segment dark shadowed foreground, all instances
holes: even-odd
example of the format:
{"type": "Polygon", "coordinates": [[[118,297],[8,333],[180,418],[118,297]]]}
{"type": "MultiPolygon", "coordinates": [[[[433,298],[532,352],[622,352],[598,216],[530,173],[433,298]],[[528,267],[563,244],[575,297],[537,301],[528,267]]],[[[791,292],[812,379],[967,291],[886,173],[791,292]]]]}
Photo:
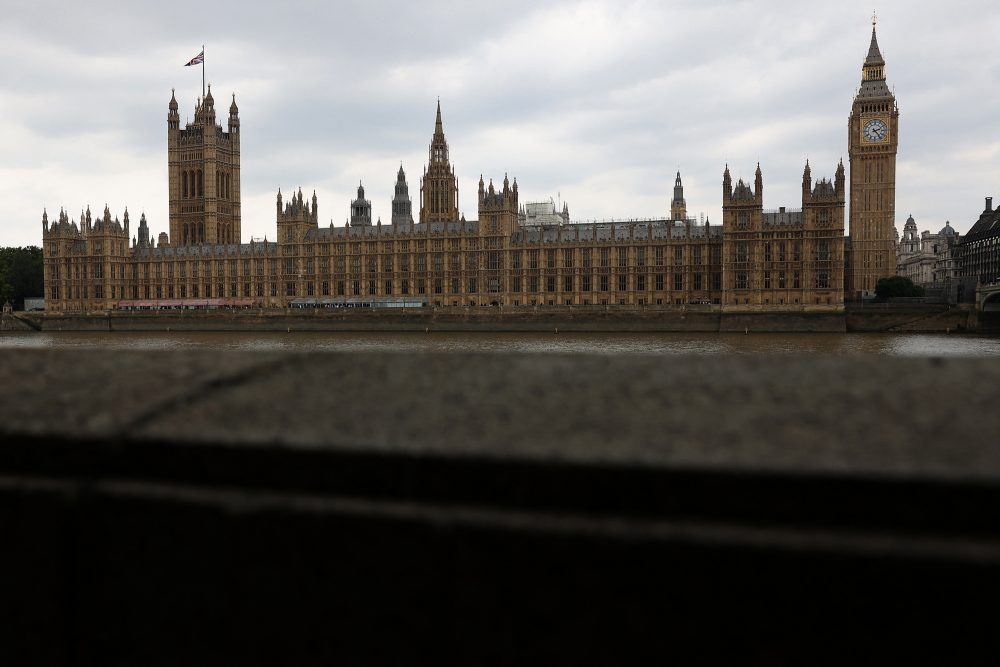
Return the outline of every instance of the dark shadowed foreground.
{"type": "Polygon", "coordinates": [[[859,356],[603,356],[599,355],[169,352],[0,350],[0,397],[5,410],[0,451],[0,664],[148,665],[205,664],[616,664],[724,659],[741,663],[803,664],[881,661],[973,664],[995,654],[995,615],[987,612],[1000,593],[1000,361],[991,359],[905,359],[859,356]]]}

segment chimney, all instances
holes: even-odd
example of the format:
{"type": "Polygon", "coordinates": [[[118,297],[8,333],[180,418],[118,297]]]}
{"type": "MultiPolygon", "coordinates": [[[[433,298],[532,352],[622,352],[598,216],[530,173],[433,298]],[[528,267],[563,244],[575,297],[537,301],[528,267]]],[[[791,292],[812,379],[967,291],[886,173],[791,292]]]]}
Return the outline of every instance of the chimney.
{"type": "Polygon", "coordinates": [[[992,201],[993,197],[986,197],[986,212],[992,212],[993,210],[992,201]]]}

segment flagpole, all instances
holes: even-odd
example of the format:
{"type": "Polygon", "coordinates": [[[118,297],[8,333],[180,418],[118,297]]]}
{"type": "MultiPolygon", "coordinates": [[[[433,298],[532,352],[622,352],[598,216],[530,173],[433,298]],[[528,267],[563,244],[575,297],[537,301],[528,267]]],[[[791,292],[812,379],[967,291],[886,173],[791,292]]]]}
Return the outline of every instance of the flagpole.
{"type": "Polygon", "coordinates": [[[202,53],[202,63],[201,63],[203,67],[203,93],[202,98],[204,99],[206,93],[205,88],[205,73],[204,50],[204,46],[203,44],[202,53]]]}

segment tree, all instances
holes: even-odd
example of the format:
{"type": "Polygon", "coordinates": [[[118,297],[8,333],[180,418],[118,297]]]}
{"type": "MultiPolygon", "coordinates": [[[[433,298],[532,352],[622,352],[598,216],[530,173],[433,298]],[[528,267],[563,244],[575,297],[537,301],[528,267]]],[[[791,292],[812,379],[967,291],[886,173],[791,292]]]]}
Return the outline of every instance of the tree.
{"type": "Polygon", "coordinates": [[[904,297],[920,297],[924,296],[924,288],[914,284],[910,278],[899,276],[893,276],[879,279],[876,285],[876,295],[878,299],[883,300],[891,298],[904,297]]]}
{"type": "Polygon", "coordinates": [[[23,309],[25,297],[40,297],[44,295],[42,250],[38,247],[31,246],[23,248],[5,247],[0,249],[0,303],[11,300],[16,310],[23,309]]]}

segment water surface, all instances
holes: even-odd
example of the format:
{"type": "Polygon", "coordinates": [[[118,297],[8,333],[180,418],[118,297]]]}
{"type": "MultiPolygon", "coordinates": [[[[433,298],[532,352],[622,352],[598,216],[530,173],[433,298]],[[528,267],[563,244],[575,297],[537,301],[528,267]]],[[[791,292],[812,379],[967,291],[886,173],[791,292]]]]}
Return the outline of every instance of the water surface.
{"type": "Polygon", "coordinates": [[[458,352],[527,352],[542,353],[674,355],[683,354],[861,354],[918,357],[943,356],[1000,357],[1000,337],[934,334],[800,334],[638,333],[529,333],[447,332],[416,333],[291,332],[6,332],[0,334],[0,348],[53,348],[157,350],[195,350],[380,351],[445,353],[458,352]]]}

